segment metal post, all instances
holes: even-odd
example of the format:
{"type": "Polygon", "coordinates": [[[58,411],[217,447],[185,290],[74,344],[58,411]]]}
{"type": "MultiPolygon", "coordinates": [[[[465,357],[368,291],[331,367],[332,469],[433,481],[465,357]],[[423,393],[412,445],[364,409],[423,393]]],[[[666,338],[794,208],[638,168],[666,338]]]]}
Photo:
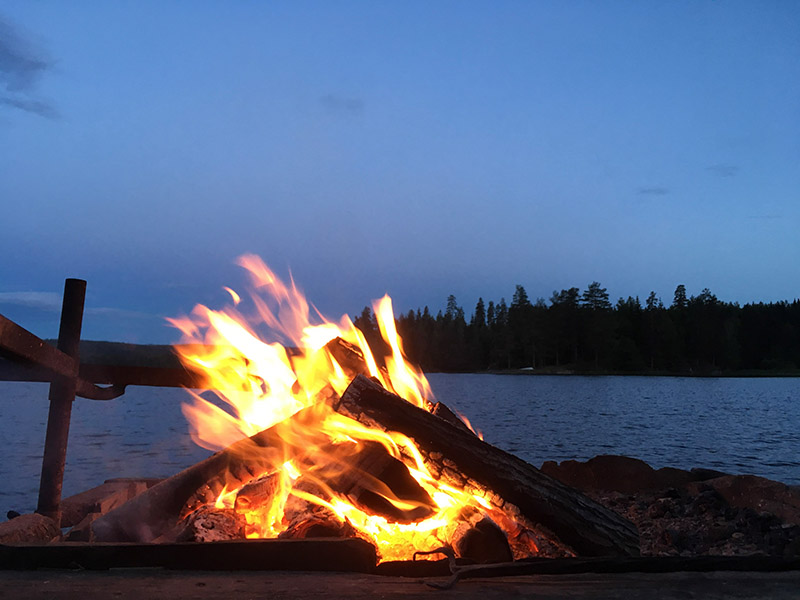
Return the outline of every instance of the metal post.
{"type": "Polygon", "coordinates": [[[72,405],[75,397],[77,376],[79,367],[79,348],[86,288],[86,281],[77,279],[66,279],[57,347],[61,351],[73,359],[73,372],[71,377],[58,376],[50,385],[49,399],[50,403],[40,484],[37,512],[53,519],[60,525],[60,504],[72,405]]]}

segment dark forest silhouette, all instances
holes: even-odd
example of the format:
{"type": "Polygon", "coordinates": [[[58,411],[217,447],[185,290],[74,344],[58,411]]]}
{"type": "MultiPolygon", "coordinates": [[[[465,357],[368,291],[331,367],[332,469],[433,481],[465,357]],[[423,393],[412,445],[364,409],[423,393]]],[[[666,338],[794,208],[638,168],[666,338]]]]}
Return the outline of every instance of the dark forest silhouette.
{"type": "MultiPolygon", "coordinates": [[[[706,288],[696,296],[688,296],[684,285],[677,286],[672,302],[667,308],[653,291],[642,305],[638,297],[621,298],[612,306],[606,289],[593,282],[582,292],[576,287],[554,292],[549,300],[530,300],[523,286],[517,285],[510,304],[503,298],[499,302],[479,300],[468,320],[453,295],[448,297],[445,310],[432,315],[427,306],[400,316],[396,323],[408,358],[427,371],[477,371],[533,368],[537,372],[603,372],[693,374],[700,375],[760,372],[797,374],[800,369],[800,300],[740,305],[721,301],[706,288]]],[[[373,348],[382,345],[373,312],[366,307],[354,321],[362,329],[373,348]]]]}

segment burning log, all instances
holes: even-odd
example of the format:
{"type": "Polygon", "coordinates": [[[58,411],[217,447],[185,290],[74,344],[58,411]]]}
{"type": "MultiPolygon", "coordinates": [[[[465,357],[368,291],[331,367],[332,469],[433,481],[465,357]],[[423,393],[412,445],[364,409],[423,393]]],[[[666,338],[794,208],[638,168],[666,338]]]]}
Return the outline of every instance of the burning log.
{"type": "MultiPolygon", "coordinates": [[[[203,504],[214,501],[227,485],[235,489],[259,476],[276,464],[283,462],[281,449],[287,447],[287,441],[281,437],[282,423],[242,440],[150,488],[92,523],[92,531],[95,541],[133,542],[150,542],[160,538],[173,536],[175,525],[186,512],[190,512],[203,504]]],[[[315,407],[309,407],[292,416],[291,420],[302,420],[309,417],[315,407]]]]}
{"type": "Polygon", "coordinates": [[[409,523],[431,516],[435,505],[430,496],[413,478],[404,464],[389,454],[382,445],[374,442],[365,442],[352,458],[341,476],[330,482],[332,489],[345,495],[352,500],[355,504],[370,510],[374,514],[384,515],[394,522],[409,523]]]}
{"type": "Polygon", "coordinates": [[[242,513],[259,510],[269,505],[280,487],[280,475],[277,471],[272,471],[255,480],[242,486],[237,493],[234,504],[234,510],[238,513],[242,513]]]}
{"type": "Polygon", "coordinates": [[[178,542],[212,542],[245,539],[245,520],[232,509],[218,509],[212,506],[203,506],[187,516],[184,522],[184,529],[177,537],[178,542]]]}
{"type": "Polygon", "coordinates": [[[363,376],[357,376],[334,406],[335,410],[366,425],[403,433],[414,440],[429,462],[441,471],[441,476],[457,484],[490,490],[487,500],[501,507],[506,503],[512,504],[541,531],[571,548],[575,554],[583,556],[627,556],[639,554],[638,533],[633,524],[578,492],[545,475],[533,466],[510,454],[495,447],[392,394],[363,376]]]}

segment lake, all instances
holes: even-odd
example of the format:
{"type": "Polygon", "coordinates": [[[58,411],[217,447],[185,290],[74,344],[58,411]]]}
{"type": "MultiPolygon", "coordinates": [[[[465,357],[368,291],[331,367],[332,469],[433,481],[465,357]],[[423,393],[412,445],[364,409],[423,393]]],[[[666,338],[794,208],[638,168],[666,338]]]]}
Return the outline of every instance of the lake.
{"type": "MultiPolygon", "coordinates": [[[[681,468],[706,467],[732,473],[749,473],[800,485],[800,378],[718,378],[525,376],[474,374],[430,374],[429,379],[437,399],[466,415],[486,440],[538,466],[545,460],[587,459],[599,454],[622,454],[643,459],[655,467],[670,466],[681,468]]],[[[65,497],[116,477],[166,477],[210,454],[192,443],[180,406],[189,394],[179,389],[131,387],[123,397],[106,403],[79,399],[74,404],[64,486],[65,497]]],[[[10,509],[30,513],[36,504],[47,414],[47,384],[2,382],[0,386],[0,439],[4,453],[0,468],[0,516],[10,509]]]]}

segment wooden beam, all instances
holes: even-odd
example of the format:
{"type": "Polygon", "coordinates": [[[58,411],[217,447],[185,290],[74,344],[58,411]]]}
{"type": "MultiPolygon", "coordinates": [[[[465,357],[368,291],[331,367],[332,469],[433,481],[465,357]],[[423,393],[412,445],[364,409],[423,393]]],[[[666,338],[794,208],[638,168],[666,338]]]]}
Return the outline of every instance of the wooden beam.
{"type": "Polygon", "coordinates": [[[14,359],[26,361],[38,365],[55,374],[67,377],[74,377],[77,373],[76,361],[65,353],[44,341],[4,316],[0,314],[0,353],[14,359]]]}

